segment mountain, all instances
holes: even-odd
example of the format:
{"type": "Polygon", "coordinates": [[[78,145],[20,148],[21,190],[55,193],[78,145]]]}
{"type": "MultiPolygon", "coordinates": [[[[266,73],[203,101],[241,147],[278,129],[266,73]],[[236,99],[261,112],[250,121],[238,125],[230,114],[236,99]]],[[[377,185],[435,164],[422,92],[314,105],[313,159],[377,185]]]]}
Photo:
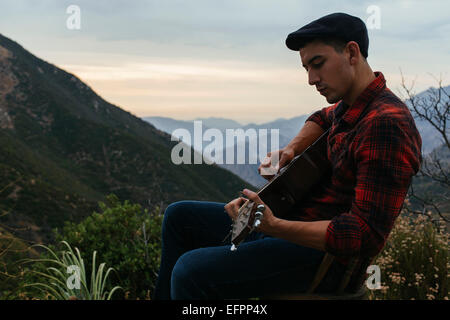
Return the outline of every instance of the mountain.
{"type": "Polygon", "coordinates": [[[97,209],[97,202],[104,200],[107,194],[114,193],[123,201],[129,200],[147,207],[185,199],[219,201],[226,202],[236,197],[237,191],[253,187],[230,172],[215,165],[175,165],[171,158],[171,150],[179,142],[171,141],[170,136],[139,118],[104,100],[76,76],[38,58],[10,39],[0,35],[0,220],[1,226],[22,238],[35,241],[50,241],[52,237],[50,230],[62,226],[65,221],[78,221],[97,209]]]}
{"type": "MultiPolygon", "coordinates": [[[[147,121],[159,129],[167,133],[171,134],[177,129],[185,129],[189,132],[191,139],[184,139],[184,143],[191,144],[194,136],[194,121],[201,121],[202,132],[204,132],[209,129],[219,129],[223,138],[223,147],[221,150],[223,162],[218,165],[230,171],[255,186],[260,187],[266,183],[266,180],[260,176],[257,170],[260,163],[259,156],[256,163],[250,163],[249,158],[249,152],[251,145],[256,145],[259,151],[261,147],[264,152],[262,157],[271,150],[270,143],[272,135],[272,130],[278,130],[279,142],[279,148],[284,147],[298,133],[308,116],[307,114],[289,119],[277,119],[273,121],[261,124],[254,124],[240,125],[235,121],[229,119],[217,118],[200,118],[190,121],[175,120],[170,118],[158,117],[144,117],[143,120],[147,121]],[[233,145],[227,147],[226,130],[231,129],[235,132],[236,129],[242,129],[244,133],[250,133],[246,138],[245,136],[235,138],[234,143],[230,142],[233,145]],[[238,152],[237,147],[237,142],[243,142],[245,152],[246,160],[244,164],[237,163],[237,156],[238,152]],[[232,152],[234,152],[234,159],[230,163],[226,163],[226,155],[232,152]],[[249,137],[251,131],[256,134],[256,138],[249,137]]],[[[202,148],[195,149],[201,153],[202,148]]],[[[204,142],[203,147],[209,143],[204,142]]]]}
{"type": "Polygon", "coordinates": [[[222,131],[226,130],[227,129],[232,129],[241,128],[242,126],[243,125],[234,120],[222,118],[212,117],[208,117],[210,118],[197,118],[193,121],[202,121],[202,122],[205,127],[212,128],[216,128],[222,131]]]}
{"type": "Polygon", "coordinates": [[[309,115],[302,115],[289,119],[280,118],[273,121],[261,124],[257,124],[251,123],[246,125],[242,125],[235,121],[230,119],[220,118],[197,118],[194,120],[183,121],[185,120],[178,120],[166,117],[159,117],[155,116],[151,117],[143,117],[142,119],[150,123],[158,129],[170,134],[175,130],[180,128],[187,129],[193,137],[194,121],[201,121],[202,126],[204,131],[211,128],[219,129],[225,137],[226,129],[241,129],[245,130],[252,129],[258,130],[262,129],[266,129],[269,131],[272,129],[278,129],[281,136],[291,139],[298,133],[305,121],[309,115]]]}
{"type": "MultiPolygon", "coordinates": [[[[253,124],[249,124],[243,127],[245,131],[247,128],[264,129],[270,130],[271,129],[279,129],[280,135],[285,137],[290,140],[297,135],[304,123],[310,114],[306,115],[302,115],[292,118],[288,119],[280,118],[270,122],[264,123],[259,125],[253,124]]],[[[283,144],[281,141],[279,145],[283,144]]]]}
{"type": "MultiPolygon", "coordinates": [[[[166,133],[170,134],[177,129],[182,128],[187,129],[190,133],[192,137],[194,133],[194,125],[193,121],[189,121],[177,120],[171,118],[163,117],[143,117],[142,119],[145,121],[149,123],[159,130],[160,130],[166,133]]],[[[185,142],[189,143],[189,141],[185,142]]]]}
{"type": "MultiPolygon", "coordinates": [[[[230,163],[219,164],[220,166],[229,170],[258,188],[262,187],[267,181],[259,174],[258,169],[261,162],[260,159],[264,159],[267,153],[273,150],[277,150],[287,145],[292,138],[290,138],[281,134],[278,135],[278,147],[271,147],[271,143],[272,135],[269,128],[267,130],[267,134],[258,134],[257,139],[248,139],[244,140],[245,160],[244,164],[240,164],[237,160],[238,152],[238,146],[236,145],[228,147],[223,150],[223,160],[231,151],[234,156],[234,160],[230,163]],[[258,156],[255,161],[251,162],[250,154],[255,154],[249,150],[257,150],[256,152],[258,156]],[[263,152],[260,151],[262,148],[263,152]],[[256,147],[256,149],[251,149],[256,147]]],[[[254,131],[260,132],[256,130],[266,129],[260,127],[254,131]]],[[[248,127],[244,130],[248,130],[248,127]]]]}

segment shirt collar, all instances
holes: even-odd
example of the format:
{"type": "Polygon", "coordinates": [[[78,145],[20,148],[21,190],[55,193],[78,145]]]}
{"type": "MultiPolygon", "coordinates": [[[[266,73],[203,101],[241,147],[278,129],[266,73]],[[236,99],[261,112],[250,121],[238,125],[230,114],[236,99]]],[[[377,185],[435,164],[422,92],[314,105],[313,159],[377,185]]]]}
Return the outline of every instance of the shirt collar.
{"type": "Polygon", "coordinates": [[[363,111],[372,101],[386,86],[386,82],[384,77],[381,72],[374,72],[376,77],[357,98],[353,104],[349,107],[348,105],[342,105],[343,108],[347,109],[341,120],[352,126],[359,120],[360,116],[363,111]]]}

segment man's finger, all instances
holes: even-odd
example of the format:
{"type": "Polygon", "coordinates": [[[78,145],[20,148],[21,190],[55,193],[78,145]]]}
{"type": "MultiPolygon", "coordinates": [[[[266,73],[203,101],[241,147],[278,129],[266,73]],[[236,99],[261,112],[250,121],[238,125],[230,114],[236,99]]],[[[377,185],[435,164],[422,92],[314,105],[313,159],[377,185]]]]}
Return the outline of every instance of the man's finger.
{"type": "Polygon", "coordinates": [[[270,165],[271,161],[271,157],[267,156],[266,156],[261,164],[262,166],[266,166],[270,165]]]}
{"type": "Polygon", "coordinates": [[[245,197],[241,197],[239,198],[240,202],[239,200],[240,205],[241,205],[247,201],[249,199],[243,198],[245,197]]]}
{"type": "Polygon", "coordinates": [[[280,158],[278,166],[281,167],[283,167],[288,163],[289,159],[288,161],[288,156],[287,156],[283,154],[282,154],[281,158],[280,158]]]}
{"type": "Polygon", "coordinates": [[[248,197],[249,199],[255,203],[262,203],[261,199],[259,198],[258,194],[250,190],[246,189],[243,190],[244,195],[248,197]]]}
{"type": "Polygon", "coordinates": [[[226,209],[232,208],[233,210],[237,210],[244,204],[247,199],[243,197],[238,197],[240,198],[237,198],[225,205],[225,209],[228,210],[226,209]]]}

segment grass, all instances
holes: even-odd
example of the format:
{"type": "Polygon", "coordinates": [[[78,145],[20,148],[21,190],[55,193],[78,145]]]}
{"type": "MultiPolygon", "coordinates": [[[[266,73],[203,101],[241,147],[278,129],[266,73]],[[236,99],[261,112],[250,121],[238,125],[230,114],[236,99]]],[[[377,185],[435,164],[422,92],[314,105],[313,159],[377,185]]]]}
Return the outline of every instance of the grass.
{"type": "Polygon", "coordinates": [[[70,245],[65,241],[60,241],[67,250],[61,250],[58,254],[47,246],[41,245],[35,245],[47,251],[49,258],[29,259],[26,261],[48,265],[43,271],[32,270],[32,271],[41,281],[24,285],[27,287],[32,287],[37,288],[46,294],[49,298],[59,300],[110,300],[115,292],[122,287],[116,286],[107,292],[107,282],[109,274],[115,270],[110,267],[105,271],[106,266],[103,262],[96,269],[96,251],[94,251],[92,258],[92,268],[89,282],[88,280],[88,274],[85,268],[84,261],[78,248],[72,249],[70,245]]]}

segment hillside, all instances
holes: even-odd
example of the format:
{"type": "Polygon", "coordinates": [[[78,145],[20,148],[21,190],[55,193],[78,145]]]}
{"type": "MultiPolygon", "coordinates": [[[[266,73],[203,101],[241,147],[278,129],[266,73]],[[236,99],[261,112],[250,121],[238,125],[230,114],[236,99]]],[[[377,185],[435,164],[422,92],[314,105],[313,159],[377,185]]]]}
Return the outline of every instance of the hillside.
{"type": "MultiPolygon", "coordinates": [[[[448,186],[448,178],[450,175],[450,151],[447,146],[444,144],[439,147],[435,148],[430,154],[424,157],[422,165],[423,171],[436,177],[441,181],[441,183],[435,179],[420,174],[413,179],[413,187],[414,193],[422,199],[432,203],[437,206],[442,213],[450,213],[450,201],[447,200],[450,198],[450,190],[448,186]]],[[[416,210],[421,210],[422,208],[419,201],[413,198],[411,201],[412,208],[416,210]]]]}
{"type": "Polygon", "coordinates": [[[172,148],[177,142],[170,142],[170,136],[142,120],[103,99],[77,77],[36,57],[10,39],[0,35],[0,200],[1,224],[15,235],[28,240],[51,241],[50,229],[61,226],[66,221],[78,221],[97,208],[97,202],[103,200],[106,194],[115,193],[122,201],[127,199],[141,204],[145,207],[185,199],[219,201],[228,201],[236,196],[238,191],[251,186],[230,172],[213,165],[174,165],[170,157],[172,148]]]}

